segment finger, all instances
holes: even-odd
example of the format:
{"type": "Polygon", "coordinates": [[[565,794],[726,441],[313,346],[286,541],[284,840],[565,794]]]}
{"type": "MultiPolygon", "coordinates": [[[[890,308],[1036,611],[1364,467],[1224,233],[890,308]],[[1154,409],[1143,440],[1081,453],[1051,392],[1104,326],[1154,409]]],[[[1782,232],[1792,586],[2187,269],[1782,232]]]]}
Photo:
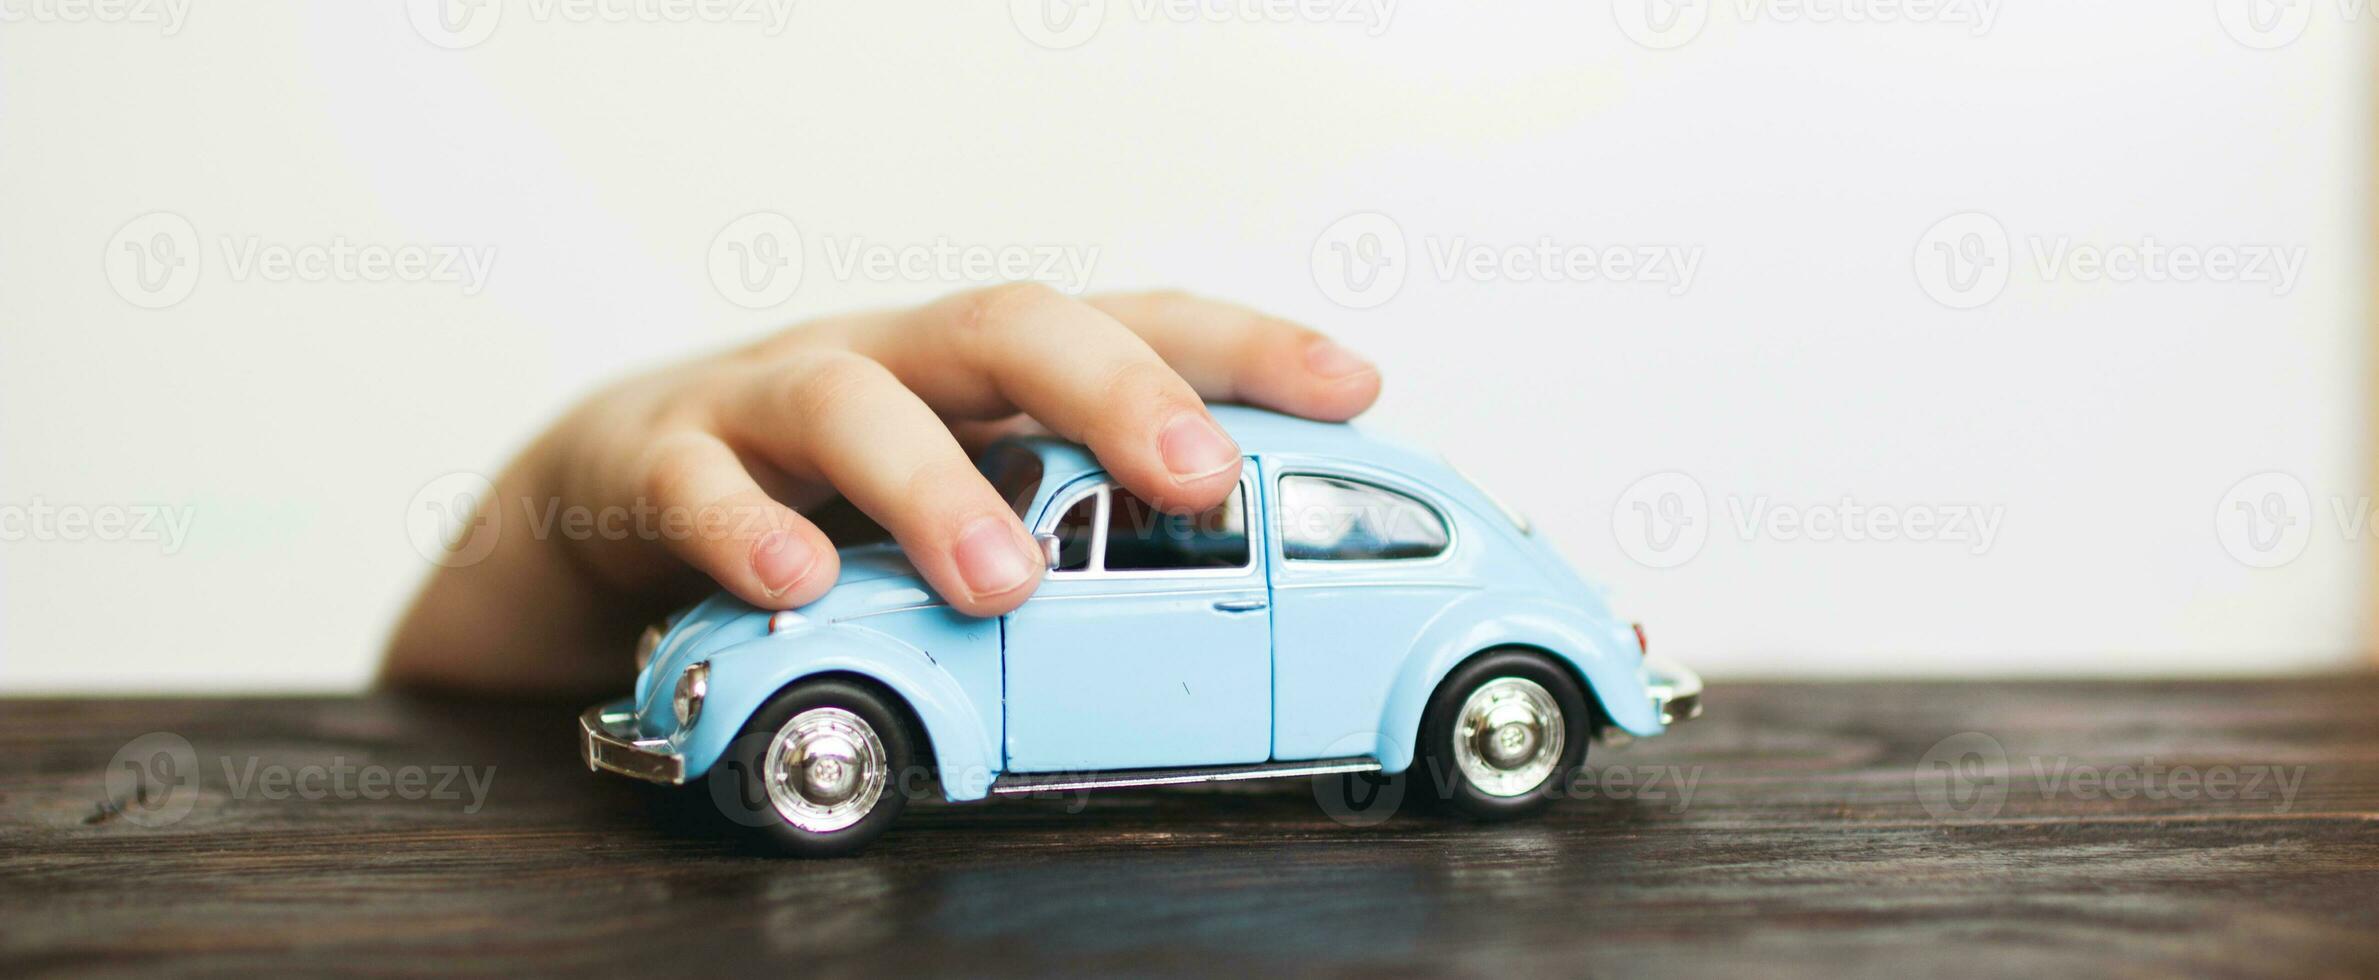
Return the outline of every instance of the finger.
{"type": "Polygon", "coordinates": [[[733,451],[713,435],[689,431],[659,439],[641,462],[644,497],[660,515],[655,529],[673,553],[748,603],[767,609],[787,609],[813,602],[831,588],[839,573],[839,561],[828,538],[807,520],[763,491],[733,451]]]}
{"type": "Polygon", "coordinates": [[[817,350],[759,369],[731,400],[728,422],[731,439],[796,477],[827,482],[895,538],[928,582],[955,608],[972,615],[994,615],[1012,609],[1032,593],[1044,564],[1020,520],[977,470],[938,417],[882,365],[850,351],[817,350]]]}
{"type": "Polygon", "coordinates": [[[957,420],[949,423],[949,428],[971,457],[979,458],[988,447],[1002,439],[1038,435],[1050,435],[1049,431],[1028,416],[1018,414],[995,420],[957,420]]]}
{"type": "Polygon", "coordinates": [[[1092,297],[1086,301],[1131,328],[1207,399],[1247,403],[1324,421],[1343,421],[1361,413],[1377,399],[1382,382],[1378,369],[1367,360],[1310,328],[1239,306],[1174,292],[1148,292],[1092,297]]]}
{"type": "Polygon", "coordinates": [[[962,294],[924,308],[910,319],[855,338],[860,350],[880,360],[937,410],[959,418],[986,419],[1021,410],[1060,436],[1085,444],[1120,483],[1165,510],[1191,513],[1219,504],[1238,478],[1241,451],[1208,412],[1195,390],[1139,337],[1106,314],[1044,286],[1024,282],[962,294]]]}

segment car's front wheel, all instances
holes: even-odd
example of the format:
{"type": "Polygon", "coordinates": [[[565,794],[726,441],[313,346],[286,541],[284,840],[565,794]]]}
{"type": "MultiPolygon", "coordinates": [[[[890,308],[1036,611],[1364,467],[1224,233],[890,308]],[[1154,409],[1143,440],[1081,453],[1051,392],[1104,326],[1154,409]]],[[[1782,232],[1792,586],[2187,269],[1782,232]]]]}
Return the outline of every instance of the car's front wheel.
{"type": "Polygon", "coordinates": [[[1527,650],[1498,650],[1479,655],[1457,667],[1438,688],[1424,716],[1418,759],[1422,786],[1434,790],[1432,797],[1476,818],[1505,819],[1540,810],[1558,796],[1558,790],[1584,762],[1590,718],[1583,691],[1569,673],[1540,653],[1527,650]]]}
{"type": "Polygon", "coordinates": [[[761,825],[781,848],[802,856],[822,857],[853,853],[881,835],[906,807],[908,775],[913,773],[915,742],[901,712],[873,687],[839,679],[823,679],[790,687],[754,713],[730,751],[744,800],[764,802],[776,819],[761,825]]]}

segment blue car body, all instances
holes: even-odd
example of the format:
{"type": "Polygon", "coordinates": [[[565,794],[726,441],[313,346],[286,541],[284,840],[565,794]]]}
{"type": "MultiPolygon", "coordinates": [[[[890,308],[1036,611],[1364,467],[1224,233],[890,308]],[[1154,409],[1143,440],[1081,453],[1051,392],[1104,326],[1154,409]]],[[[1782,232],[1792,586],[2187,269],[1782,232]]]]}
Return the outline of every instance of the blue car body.
{"type": "MultiPolygon", "coordinates": [[[[1406,770],[1431,692],[1462,660],[1489,649],[1518,646],[1541,650],[1574,672],[1592,702],[1600,731],[1650,737],[1698,708],[1699,680],[1683,668],[1643,653],[1640,636],[1516,516],[1438,458],[1373,438],[1349,425],[1304,421],[1254,409],[1219,406],[1213,412],[1246,452],[1241,489],[1251,561],[1243,569],[1051,572],[1031,599],[1006,617],[977,619],[948,609],[890,544],[843,550],[841,580],[825,597],[788,615],[754,608],[722,592],[674,618],[638,676],[633,699],[602,711],[607,723],[642,755],[675,760],[663,782],[697,779],[714,765],[756,710],[787,685],[824,674],[862,675],[899,696],[918,722],[949,800],[983,799],[1003,776],[1370,757],[1387,773],[1406,770]],[[1444,546],[1430,557],[1343,561],[1288,558],[1279,511],[1284,479],[1303,475],[1377,488],[1425,506],[1443,524],[1444,546]],[[705,698],[691,726],[679,727],[671,703],[678,678],[698,663],[707,671],[705,698]]],[[[1050,531],[1062,511],[1107,481],[1097,462],[1082,447],[1046,438],[1011,441],[1004,452],[1029,454],[1041,477],[1018,509],[1029,530],[1050,531]]]]}

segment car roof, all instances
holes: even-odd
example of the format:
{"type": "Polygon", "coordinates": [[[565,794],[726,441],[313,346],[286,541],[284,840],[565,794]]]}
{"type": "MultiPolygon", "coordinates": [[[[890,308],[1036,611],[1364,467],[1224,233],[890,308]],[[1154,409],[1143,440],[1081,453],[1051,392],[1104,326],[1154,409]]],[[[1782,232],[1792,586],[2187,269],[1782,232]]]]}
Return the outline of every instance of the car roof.
{"type": "MultiPolygon", "coordinates": [[[[1246,453],[1260,457],[1291,454],[1338,458],[1395,472],[1435,485],[1443,492],[1461,493],[1467,482],[1459,479],[1439,455],[1424,452],[1373,435],[1353,424],[1314,421],[1241,405],[1211,405],[1209,411],[1246,453]]],[[[1102,468],[1084,447],[1046,435],[1018,440],[1040,456],[1053,485],[1102,468]]]]}

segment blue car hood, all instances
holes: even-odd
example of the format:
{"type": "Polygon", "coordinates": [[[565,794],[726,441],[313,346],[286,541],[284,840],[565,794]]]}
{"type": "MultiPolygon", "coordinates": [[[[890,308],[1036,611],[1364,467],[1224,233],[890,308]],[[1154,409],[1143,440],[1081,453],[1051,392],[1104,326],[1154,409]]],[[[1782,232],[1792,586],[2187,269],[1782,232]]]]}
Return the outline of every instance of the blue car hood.
{"type": "MultiPolygon", "coordinates": [[[[752,606],[722,590],[677,616],[650,669],[638,677],[634,700],[648,712],[664,708],[669,685],[686,666],[725,648],[767,635],[772,613],[752,606]]],[[[842,570],[834,588],[825,596],[795,611],[813,623],[826,624],[887,611],[943,605],[896,546],[888,544],[839,549],[842,570]]],[[[879,628],[894,627],[889,622],[877,624],[879,628]]]]}
{"type": "Polygon", "coordinates": [[[835,587],[818,600],[795,610],[816,623],[834,622],[888,610],[941,604],[903,553],[893,544],[840,549],[841,571],[835,587]]]}

